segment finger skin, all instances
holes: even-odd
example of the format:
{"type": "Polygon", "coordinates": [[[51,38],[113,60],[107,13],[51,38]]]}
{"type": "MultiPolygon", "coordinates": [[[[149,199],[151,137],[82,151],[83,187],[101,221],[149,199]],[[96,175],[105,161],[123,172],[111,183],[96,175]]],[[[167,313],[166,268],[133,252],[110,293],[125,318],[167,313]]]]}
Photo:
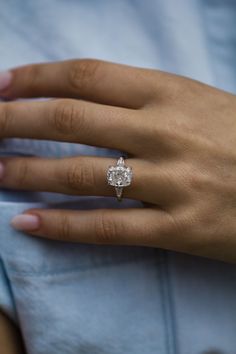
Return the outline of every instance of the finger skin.
{"type": "Polygon", "coordinates": [[[50,63],[43,63],[28,65],[12,69],[13,79],[11,85],[4,91],[0,94],[5,97],[17,98],[22,97],[59,97],[80,98],[95,102],[124,107],[134,108],[138,108],[142,106],[149,100],[149,96],[152,96],[153,76],[154,71],[100,60],[90,59],[80,59],[50,63]]]}
{"type": "MultiPolygon", "coordinates": [[[[108,167],[116,165],[117,159],[93,156],[81,156],[74,157],[57,159],[34,157],[2,157],[0,160],[4,167],[4,175],[0,182],[0,188],[4,187],[10,189],[41,191],[53,192],[74,195],[107,196],[116,197],[115,187],[108,185],[106,175],[108,167]]],[[[139,200],[151,203],[157,203],[157,199],[159,205],[173,205],[174,200],[180,203],[184,197],[182,192],[178,187],[173,173],[169,172],[173,169],[173,164],[155,167],[153,164],[146,161],[134,158],[125,159],[125,165],[132,167],[132,179],[131,184],[123,189],[123,197],[139,200]]]]}
{"type": "Polygon", "coordinates": [[[133,153],[133,147],[139,147],[140,125],[135,116],[135,111],[129,109],[109,106],[88,102],[71,99],[56,99],[54,100],[32,102],[9,102],[0,104],[0,138],[11,138],[16,137],[72,142],[96,146],[112,148],[133,153]]]}
{"type": "Polygon", "coordinates": [[[24,347],[22,335],[21,334],[18,327],[16,325],[1,309],[0,312],[0,342],[1,354],[26,354],[26,351],[24,347]]]}
{"type": "MultiPolygon", "coordinates": [[[[26,190],[32,190],[53,192],[73,195],[110,196],[114,197],[116,194],[113,186],[108,185],[106,174],[108,167],[116,165],[117,159],[97,157],[95,156],[82,156],[78,157],[55,159],[50,158],[46,159],[38,157],[31,157],[1,158],[1,161],[4,165],[4,177],[0,182],[0,186],[13,189],[26,190]]],[[[126,187],[124,194],[127,197],[135,196],[136,189],[136,198],[140,197],[141,192],[137,193],[138,181],[134,177],[131,185],[126,187]]],[[[136,169],[140,168],[140,164],[130,158],[128,164],[131,168],[134,164],[136,169]]]]}
{"type": "Polygon", "coordinates": [[[55,240],[70,242],[78,242],[98,244],[135,245],[150,246],[155,247],[168,245],[168,235],[171,231],[173,227],[171,220],[168,214],[160,209],[136,208],[127,208],[125,209],[100,209],[76,211],[70,210],[46,209],[30,209],[24,212],[24,214],[37,215],[40,221],[40,226],[31,231],[26,232],[32,235],[55,240]]]}

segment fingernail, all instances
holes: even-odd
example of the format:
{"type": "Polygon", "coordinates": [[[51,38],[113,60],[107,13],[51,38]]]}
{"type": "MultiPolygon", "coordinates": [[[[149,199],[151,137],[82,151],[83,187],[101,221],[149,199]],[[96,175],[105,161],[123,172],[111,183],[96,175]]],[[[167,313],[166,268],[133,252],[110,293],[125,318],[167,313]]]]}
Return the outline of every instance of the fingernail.
{"type": "Polygon", "coordinates": [[[3,179],[5,171],[5,167],[4,167],[3,163],[0,162],[0,180],[3,179]]]}
{"type": "Polygon", "coordinates": [[[13,76],[11,71],[4,71],[0,72],[0,91],[2,91],[6,89],[10,84],[12,80],[12,78],[13,76]]]}
{"type": "Polygon", "coordinates": [[[38,229],[40,225],[40,221],[39,216],[35,215],[27,214],[21,214],[14,216],[11,221],[11,226],[18,230],[31,231],[38,229]]]}

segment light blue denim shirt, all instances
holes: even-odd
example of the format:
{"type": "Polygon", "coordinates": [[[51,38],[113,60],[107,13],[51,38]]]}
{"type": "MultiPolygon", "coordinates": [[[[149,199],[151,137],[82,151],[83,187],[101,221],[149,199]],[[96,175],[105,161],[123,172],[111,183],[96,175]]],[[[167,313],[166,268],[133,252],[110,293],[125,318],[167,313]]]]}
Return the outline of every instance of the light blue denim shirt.
{"type": "MultiPolygon", "coordinates": [[[[34,238],[12,229],[9,225],[11,217],[32,206],[67,208],[77,209],[116,206],[116,200],[112,198],[68,196],[50,193],[0,190],[0,307],[20,326],[29,354],[204,354],[236,354],[236,265],[159,249],[133,246],[100,246],[84,244],[71,244],[34,238]]],[[[70,58],[92,57],[145,67],[155,68],[187,76],[236,94],[236,2],[232,0],[77,0],[25,1],[9,0],[1,3],[0,20],[0,70],[31,62],[60,60],[70,58]]],[[[121,152],[84,145],[22,139],[6,139],[0,142],[0,156],[17,155],[53,156],[101,155],[118,157],[121,152]]],[[[140,206],[138,201],[126,200],[121,207],[140,206]]]]}

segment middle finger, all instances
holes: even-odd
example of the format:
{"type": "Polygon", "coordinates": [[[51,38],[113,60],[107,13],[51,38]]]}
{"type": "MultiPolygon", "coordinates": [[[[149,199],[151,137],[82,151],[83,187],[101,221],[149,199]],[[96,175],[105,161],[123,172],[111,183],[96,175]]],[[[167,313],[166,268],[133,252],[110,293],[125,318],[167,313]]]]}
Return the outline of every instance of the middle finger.
{"type": "Polygon", "coordinates": [[[133,155],[135,148],[134,136],[137,143],[138,141],[140,126],[134,116],[135,110],[99,104],[80,100],[68,99],[54,99],[41,102],[9,102],[0,104],[0,138],[28,138],[72,142],[103,147],[112,148],[129,152],[133,155]]]}

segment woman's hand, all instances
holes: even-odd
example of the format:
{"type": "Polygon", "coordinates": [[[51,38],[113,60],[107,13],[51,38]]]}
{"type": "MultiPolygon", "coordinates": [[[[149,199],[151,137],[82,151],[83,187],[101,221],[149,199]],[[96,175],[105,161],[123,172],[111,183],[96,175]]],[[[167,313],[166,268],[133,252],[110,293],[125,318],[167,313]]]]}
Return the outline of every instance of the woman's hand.
{"type": "MultiPolygon", "coordinates": [[[[43,139],[81,143],[126,151],[129,157],[126,163],[133,168],[133,180],[130,186],[124,188],[124,197],[144,201],[145,208],[105,209],[77,211],[65,210],[31,209],[13,219],[12,225],[32,235],[61,240],[101,244],[139,245],[163,248],[232,262],[236,262],[236,97],[230,94],[189,79],[158,71],[132,67],[94,60],[85,59],[56,63],[32,65],[14,69],[3,78],[1,96],[12,99],[22,97],[57,97],[62,99],[28,102],[6,102],[0,104],[0,138],[13,137],[43,139]]],[[[108,166],[115,163],[116,159],[86,156],[57,159],[45,159],[37,157],[25,157],[1,158],[4,168],[0,186],[6,188],[54,192],[77,195],[115,196],[114,188],[106,184],[106,173],[108,166]]]]}

